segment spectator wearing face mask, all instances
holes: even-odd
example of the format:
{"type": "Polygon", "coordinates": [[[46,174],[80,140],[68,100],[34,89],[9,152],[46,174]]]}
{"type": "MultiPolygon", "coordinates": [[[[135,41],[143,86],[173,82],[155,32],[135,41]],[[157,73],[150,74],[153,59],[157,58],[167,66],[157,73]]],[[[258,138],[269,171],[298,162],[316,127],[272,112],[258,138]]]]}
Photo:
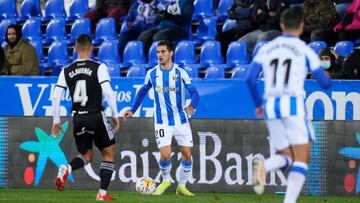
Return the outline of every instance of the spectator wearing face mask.
{"type": "Polygon", "coordinates": [[[132,4],[125,22],[128,29],[121,33],[119,39],[119,53],[122,57],[124,49],[128,41],[136,40],[142,32],[147,30],[150,28],[155,27],[158,23],[158,10],[156,6],[156,0],[139,0],[132,4]]]}
{"type": "Polygon", "coordinates": [[[319,54],[320,60],[320,65],[329,76],[333,79],[341,79],[342,77],[341,65],[338,65],[337,61],[336,63],[336,58],[334,54],[332,52],[330,48],[326,48],[322,50],[321,50],[319,54]]]}
{"type": "Polygon", "coordinates": [[[22,38],[21,26],[15,25],[11,25],[7,28],[6,35],[6,40],[7,44],[4,48],[5,56],[5,64],[1,71],[2,71],[2,74],[11,75],[21,75],[25,76],[32,75],[39,75],[39,63],[36,51],[29,43],[22,38]]]}

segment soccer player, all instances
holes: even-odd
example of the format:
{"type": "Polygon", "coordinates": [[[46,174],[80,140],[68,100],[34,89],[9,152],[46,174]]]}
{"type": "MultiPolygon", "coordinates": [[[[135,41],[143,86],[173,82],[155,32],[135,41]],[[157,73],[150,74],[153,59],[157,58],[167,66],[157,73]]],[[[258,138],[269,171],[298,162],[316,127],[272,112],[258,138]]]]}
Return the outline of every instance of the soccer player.
{"type": "Polygon", "coordinates": [[[152,87],[154,91],[154,107],[155,137],[161,156],[159,164],[163,179],[163,181],[154,191],[153,195],[162,195],[170,185],[170,175],[172,164],[170,158],[172,137],[174,136],[178,144],[181,148],[182,157],[180,163],[181,166],[179,182],[176,191],[177,194],[190,196],[194,195],[185,186],[192,168],[191,152],[193,145],[192,133],[188,118],[193,114],[199,99],[199,95],[196,89],[192,84],[189,76],[185,70],[172,62],[172,58],[174,50],[170,41],[160,41],[157,46],[157,56],[159,61],[158,65],[148,71],[146,75],[144,84],[136,96],[135,101],[131,109],[126,111],[123,116],[125,119],[133,116],[140,105],[147,91],[152,87]],[[185,107],[185,87],[191,95],[191,104],[185,107]]]}
{"type": "Polygon", "coordinates": [[[92,142],[96,145],[101,152],[102,160],[100,167],[100,178],[101,180],[99,192],[97,193],[96,200],[112,200],[113,198],[108,195],[107,191],[114,169],[115,143],[115,133],[119,130],[120,124],[116,102],[116,97],[111,87],[109,74],[106,65],[98,63],[89,59],[93,48],[91,42],[91,38],[87,35],[80,35],[76,41],[75,49],[78,53],[78,59],[63,69],[60,74],[55,88],[52,101],[53,111],[53,120],[52,135],[57,137],[61,130],[61,125],[59,113],[59,109],[60,101],[66,89],[69,88],[72,100],[73,126],[73,134],[79,155],[72,159],[69,164],[60,166],[56,180],[56,186],[59,191],[63,191],[65,182],[69,174],[92,161],[93,157],[92,142]],[[102,101],[104,95],[110,107],[115,126],[113,130],[103,110],[102,101]]]}
{"type": "Polygon", "coordinates": [[[295,203],[305,181],[310,155],[311,144],[315,139],[312,125],[307,117],[304,100],[305,96],[304,86],[304,82],[309,71],[317,81],[322,88],[330,88],[331,81],[321,68],[319,58],[299,37],[302,33],[304,24],[302,16],[301,8],[291,8],[284,11],[280,20],[280,25],[284,34],[263,46],[253,60],[247,79],[256,107],[256,113],[259,118],[264,116],[270,136],[270,147],[274,147],[277,153],[264,161],[256,158],[253,163],[253,182],[255,192],[259,194],[263,193],[266,177],[266,173],[274,170],[291,167],[287,180],[287,188],[284,203],[295,203]],[[264,76],[264,102],[260,97],[256,89],[256,79],[262,69],[264,76]]]}

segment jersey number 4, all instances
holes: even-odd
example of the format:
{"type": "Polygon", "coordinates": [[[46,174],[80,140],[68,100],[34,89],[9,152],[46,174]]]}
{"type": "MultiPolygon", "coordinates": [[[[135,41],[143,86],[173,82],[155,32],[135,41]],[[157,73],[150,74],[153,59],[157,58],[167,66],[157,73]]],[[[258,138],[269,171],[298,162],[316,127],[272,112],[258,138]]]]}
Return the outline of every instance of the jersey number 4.
{"type": "Polygon", "coordinates": [[[84,80],[78,80],[76,84],[73,97],[73,102],[76,103],[81,102],[81,106],[85,106],[88,99],[86,88],[86,81],[84,80]]]}
{"type": "MultiPolygon", "coordinates": [[[[287,59],[283,61],[282,66],[286,68],[284,84],[287,85],[288,83],[290,70],[291,68],[291,61],[292,63],[291,59],[287,59]]],[[[271,67],[272,66],[274,66],[274,72],[273,85],[276,86],[277,78],[277,74],[279,62],[279,60],[280,59],[276,58],[274,59],[270,62],[271,67]]]]}

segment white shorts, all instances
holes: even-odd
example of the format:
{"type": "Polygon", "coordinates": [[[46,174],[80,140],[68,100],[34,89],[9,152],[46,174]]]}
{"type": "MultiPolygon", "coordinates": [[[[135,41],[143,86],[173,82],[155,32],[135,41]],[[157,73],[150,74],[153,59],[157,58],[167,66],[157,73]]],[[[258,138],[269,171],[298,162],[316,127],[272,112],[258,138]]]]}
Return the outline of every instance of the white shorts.
{"type": "Polygon", "coordinates": [[[158,148],[160,148],[164,146],[171,145],[172,139],[173,135],[174,136],[179,146],[186,146],[193,147],[193,141],[191,128],[189,124],[190,123],[186,123],[178,126],[171,126],[160,124],[155,124],[155,135],[156,141],[158,148]]]}
{"type": "Polygon", "coordinates": [[[269,131],[270,137],[270,146],[274,148],[277,151],[282,150],[287,148],[291,145],[305,144],[311,141],[315,141],[315,135],[314,130],[312,124],[306,117],[302,116],[294,116],[285,118],[277,119],[273,119],[265,120],[269,131]]]}

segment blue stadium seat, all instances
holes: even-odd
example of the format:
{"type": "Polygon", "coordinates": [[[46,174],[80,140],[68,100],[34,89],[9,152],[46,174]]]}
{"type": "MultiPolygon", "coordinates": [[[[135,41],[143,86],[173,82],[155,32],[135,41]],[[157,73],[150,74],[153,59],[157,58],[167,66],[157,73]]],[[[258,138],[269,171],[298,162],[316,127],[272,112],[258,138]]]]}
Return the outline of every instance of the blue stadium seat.
{"type": "Polygon", "coordinates": [[[40,4],[40,0],[24,0],[21,5],[20,10],[20,12],[21,18],[25,20],[25,19],[33,17],[40,17],[42,16],[40,4]]]}
{"type": "Polygon", "coordinates": [[[223,68],[222,67],[218,67],[214,66],[216,67],[210,67],[206,69],[205,78],[209,79],[210,78],[224,78],[225,76],[225,72],[223,68]]]}
{"type": "Polygon", "coordinates": [[[16,18],[18,17],[16,7],[16,2],[18,1],[12,0],[0,0],[0,19],[5,18],[16,18]]]}
{"type": "Polygon", "coordinates": [[[193,20],[200,20],[201,18],[215,16],[215,12],[213,0],[195,0],[194,5],[193,20]]]}
{"type": "Polygon", "coordinates": [[[66,21],[72,21],[79,18],[82,18],[83,14],[87,12],[89,10],[88,3],[89,3],[88,0],[72,0],[70,4],[69,11],[69,15],[66,19],[68,20],[66,21]]]}
{"type": "Polygon", "coordinates": [[[145,67],[143,66],[134,66],[130,67],[127,73],[126,77],[145,77],[146,71],[145,67]]]}
{"type": "Polygon", "coordinates": [[[153,42],[149,50],[148,56],[149,62],[148,60],[148,65],[147,67],[149,68],[154,66],[158,64],[157,51],[157,47],[158,41],[154,42],[153,42]]]}
{"type": "Polygon", "coordinates": [[[254,57],[257,53],[260,48],[268,42],[269,41],[260,41],[262,42],[258,42],[255,46],[252,53],[252,57],[254,57]]]}
{"type": "Polygon", "coordinates": [[[95,38],[93,42],[95,44],[100,44],[102,41],[107,40],[112,40],[116,39],[115,20],[112,18],[103,18],[98,22],[95,33],[96,33],[95,38]]]}
{"type": "Polygon", "coordinates": [[[1,20],[0,25],[0,43],[4,42],[5,40],[6,31],[9,26],[13,24],[16,24],[16,19],[14,18],[9,18],[1,20]]]}
{"type": "Polygon", "coordinates": [[[66,23],[64,19],[62,18],[55,18],[51,19],[47,26],[46,31],[46,36],[44,41],[42,42],[45,44],[50,44],[52,41],[57,40],[62,40],[66,39],[66,23]]]}
{"type": "Polygon", "coordinates": [[[230,8],[233,3],[234,0],[220,0],[218,6],[218,20],[224,20],[228,17],[227,12],[229,8],[230,8]]]}
{"type": "Polygon", "coordinates": [[[199,76],[199,71],[198,67],[189,65],[185,66],[184,68],[187,72],[191,78],[198,78],[199,76]]]}
{"type": "Polygon", "coordinates": [[[200,53],[200,65],[203,67],[211,66],[219,64],[223,64],[223,58],[221,52],[221,44],[217,41],[206,41],[203,45],[203,46],[200,53]]]}
{"type": "Polygon", "coordinates": [[[345,57],[351,53],[353,52],[354,48],[354,44],[350,41],[340,41],[335,44],[334,51],[341,56],[345,57]]]}
{"type": "Polygon", "coordinates": [[[36,49],[36,50],[38,58],[40,63],[44,63],[45,61],[43,53],[43,44],[41,40],[32,40],[28,42],[36,49]]]}
{"type": "Polygon", "coordinates": [[[145,64],[146,62],[146,61],[144,53],[144,46],[142,42],[143,41],[129,41],[126,45],[124,50],[123,57],[123,65],[128,66],[132,66],[138,64],[145,64]]]}
{"type": "Polygon", "coordinates": [[[310,48],[314,50],[316,54],[319,54],[321,50],[327,47],[327,45],[325,41],[312,41],[314,42],[310,42],[308,45],[310,48]]]}
{"type": "Polygon", "coordinates": [[[61,40],[63,41],[54,41],[50,46],[48,52],[48,62],[47,67],[52,67],[51,75],[59,75],[60,72],[62,67],[68,64],[70,61],[67,51],[68,47],[66,40],[61,40]]]}
{"type": "Polygon", "coordinates": [[[181,41],[177,44],[174,55],[174,62],[180,65],[181,66],[192,64],[194,64],[196,63],[196,59],[195,48],[193,41],[189,41],[186,40],[182,41],[181,41]]]}
{"type": "Polygon", "coordinates": [[[42,36],[41,25],[42,23],[40,18],[38,17],[34,17],[26,20],[22,28],[22,32],[25,39],[32,40],[42,40],[42,36]]]}
{"type": "Polygon", "coordinates": [[[240,78],[245,79],[247,74],[247,72],[249,65],[241,65],[243,66],[236,67],[234,68],[232,73],[231,78],[240,78]]]}
{"type": "Polygon", "coordinates": [[[108,64],[116,64],[120,62],[120,59],[118,53],[118,45],[116,40],[107,40],[109,41],[105,41],[100,45],[98,55],[98,60],[101,62],[108,64]]]}
{"type": "Polygon", "coordinates": [[[65,18],[66,16],[64,6],[64,0],[48,0],[45,5],[45,15],[43,19],[45,20],[49,20],[52,18],[65,18]]]}
{"type": "Polygon", "coordinates": [[[197,41],[198,39],[200,43],[201,42],[208,40],[214,40],[217,34],[217,21],[216,17],[213,17],[209,18],[203,18],[200,22],[196,32],[197,34],[197,41]]]}
{"type": "Polygon", "coordinates": [[[249,63],[249,59],[247,49],[247,43],[244,41],[235,41],[231,43],[230,44],[227,51],[227,55],[226,60],[227,58],[227,63],[226,63],[228,67],[232,67],[244,64],[248,64],[249,63]]]}
{"type": "Polygon", "coordinates": [[[107,66],[110,77],[120,77],[121,71],[121,70],[118,64],[107,64],[107,66]]]}
{"type": "Polygon", "coordinates": [[[82,18],[80,19],[76,19],[73,24],[71,28],[70,35],[70,39],[68,40],[68,44],[74,44],[78,36],[82,34],[86,34],[90,36],[91,38],[91,24],[89,19],[87,18],[82,18]]]}
{"type": "Polygon", "coordinates": [[[237,26],[236,20],[228,19],[227,19],[224,24],[222,28],[222,32],[225,32],[237,26]]]}

